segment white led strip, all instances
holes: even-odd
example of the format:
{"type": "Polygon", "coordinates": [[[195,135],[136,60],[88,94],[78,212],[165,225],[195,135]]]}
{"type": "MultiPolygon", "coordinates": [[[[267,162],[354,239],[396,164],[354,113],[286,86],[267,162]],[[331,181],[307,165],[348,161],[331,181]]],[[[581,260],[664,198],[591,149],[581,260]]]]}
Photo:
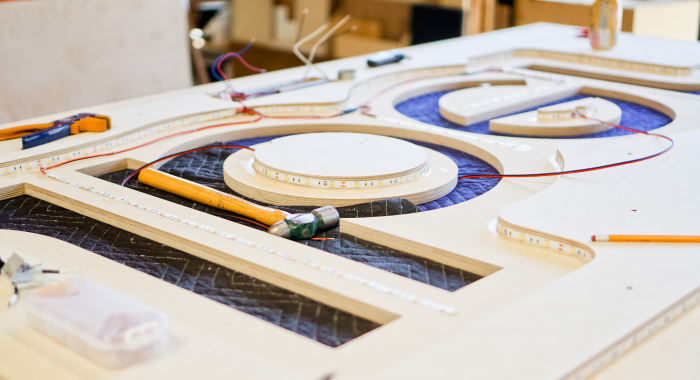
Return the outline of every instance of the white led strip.
{"type": "Polygon", "coordinates": [[[187,225],[258,249],[296,262],[334,275],[361,285],[367,286],[381,292],[392,295],[409,302],[414,302],[420,305],[449,315],[453,315],[457,314],[457,310],[447,306],[374,282],[312,261],[268,247],[229,233],[153,208],[134,201],[127,200],[125,196],[117,197],[110,193],[99,190],[94,187],[85,185],[81,182],[75,182],[60,176],[55,171],[51,171],[46,175],[50,178],[78,188],[86,190],[101,196],[109,200],[115,200],[131,206],[187,225]]]}
{"type": "Polygon", "coordinates": [[[342,107],[339,105],[289,105],[285,106],[279,105],[281,106],[265,106],[251,107],[256,111],[260,112],[264,115],[269,116],[276,114],[315,114],[338,113],[342,112],[342,107]]]}
{"type": "Polygon", "coordinates": [[[661,313],[644,325],[631,333],[616,343],[563,378],[563,380],[582,380],[591,378],[643,342],[647,340],[662,329],[670,325],[672,322],[700,304],[700,291],[696,290],[689,295],[661,313]]]}
{"type": "Polygon", "coordinates": [[[496,62],[517,57],[528,57],[546,59],[610,68],[623,70],[645,72],[659,75],[682,76],[690,76],[699,67],[674,67],[661,65],[641,63],[577,54],[548,51],[532,49],[518,49],[516,50],[486,55],[470,59],[470,63],[474,65],[496,62]]]}
{"type": "Polygon", "coordinates": [[[559,253],[576,258],[586,263],[590,262],[594,256],[592,252],[586,250],[567,243],[521,231],[505,226],[499,221],[496,226],[497,231],[500,235],[510,239],[515,240],[542,248],[556,251],[559,253]]]}
{"type": "Polygon", "coordinates": [[[254,170],[270,178],[284,182],[298,185],[319,188],[342,189],[357,189],[374,188],[392,186],[410,182],[426,177],[430,173],[431,165],[427,162],[417,171],[403,176],[384,179],[359,181],[354,180],[319,178],[306,178],[278,172],[267,168],[254,161],[252,165],[254,170]]]}
{"type": "Polygon", "coordinates": [[[118,147],[122,145],[159,132],[164,132],[173,128],[179,127],[201,122],[220,119],[233,116],[237,113],[235,109],[226,110],[190,116],[181,119],[160,123],[125,136],[88,147],[81,148],[74,151],[41,159],[1,168],[0,169],[0,176],[7,174],[11,174],[44,166],[48,166],[53,163],[58,163],[62,161],[77,158],[113,148],[118,147]]]}
{"type": "Polygon", "coordinates": [[[565,53],[549,51],[529,49],[523,50],[514,50],[513,55],[517,57],[528,57],[541,58],[568,62],[573,63],[597,66],[616,69],[636,71],[651,73],[659,75],[682,76],[688,76],[698,67],[685,68],[679,67],[675,67],[653,64],[639,63],[628,61],[577,54],[565,53]]]}

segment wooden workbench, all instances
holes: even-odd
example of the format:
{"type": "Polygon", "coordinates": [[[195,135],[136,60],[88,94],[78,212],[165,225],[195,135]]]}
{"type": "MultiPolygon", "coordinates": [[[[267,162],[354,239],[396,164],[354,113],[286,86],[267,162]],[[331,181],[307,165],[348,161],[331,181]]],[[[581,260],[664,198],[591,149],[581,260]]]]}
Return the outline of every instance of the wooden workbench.
{"type": "MultiPolygon", "coordinates": [[[[257,123],[217,128],[165,140],[126,153],[74,162],[54,169],[54,176],[96,188],[100,195],[40,174],[36,166],[117,139],[124,148],[183,130],[249,117],[233,113],[239,105],[212,98],[206,93],[225,88],[217,83],[88,109],[113,116],[114,128],[102,134],[81,134],[23,152],[16,141],[0,142],[0,172],[0,199],[27,194],[200,257],[379,323],[383,326],[337,348],[331,348],[69,244],[51,238],[14,231],[0,231],[0,249],[17,251],[55,267],[80,266],[79,276],[91,278],[163,311],[171,318],[170,343],[164,354],[120,370],[102,368],[28,327],[21,305],[0,313],[0,377],[12,379],[54,378],[65,379],[204,378],[319,379],[333,372],[335,379],[414,379],[437,378],[517,379],[655,378],[671,372],[674,378],[696,379],[700,366],[695,358],[700,345],[693,337],[700,317],[695,309],[700,300],[700,247],[696,244],[590,243],[592,233],[698,234],[700,181],[697,175],[700,96],[671,90],[700,91],[700,47],[694,43],[661,40],[623,34],[618,49],[597,53],[568,26],[538,24],[407,48],[411,61],[367,70],[364,56],[320,64],[332,77],[339,69],[356,68],[356,79],[251,100],[245,104],[267,114],[293,114],[295,107],[315,105],[321,114],[356,105],[381,94],[371,102],[374,119],[355,112],[336,118],[317,120],[265,119],[257,123]],[[601,171],[556,177],[502,180],[494,189],[472,200],[438,210],[399,216],[340,220],[342,232],[485,276],[454,293],[436,288],[98,179],[91,175],[145,163],[171,152],[235,138],[297,132],[338,131],[373,133],[439,144],[473,154],[505,173],[528,173],[581,168],[645,156],[664,149],[666,142],[646,136],[559,140],[480,135],[427,125],[400,114],[392,107],[402,99],[443,89],[516,82],[528,87],[556,81],[564,94],[582,93],[636,102],[665,113],[674,121],[655,131],[676,139],[674,150],[651,161],[601,171]],[[107,197],[108,192],[290,254],[291,259],[165,218],[107,197]],[[491,72],[466,76],[446,75],[463,69],[469,58],[469,70],[494,65],[583,74],[587,77],[523,71],[523,75],[491,72]],[[150,134],[143,132],[169,119],[188,120],[195,114],[204,115],[189,124],[150,134]],[[525,243],[515,235],[499,232],[499,226],[553,242],[546,247],[525,243]],[[307,259],[338,270],[336,275],[301,263],[307,259]],[[386,294],[367,283],[380,283],[393,290],[386,294]],[[409,76],[425,78],[392,87],[409,76]]],[[[243,78],[234,82],[240,90],[301,77],[304,67],[243,78]]],[[[1,126],[3,128],[55,119],[81,110],[74,110],[1,126]]]]}

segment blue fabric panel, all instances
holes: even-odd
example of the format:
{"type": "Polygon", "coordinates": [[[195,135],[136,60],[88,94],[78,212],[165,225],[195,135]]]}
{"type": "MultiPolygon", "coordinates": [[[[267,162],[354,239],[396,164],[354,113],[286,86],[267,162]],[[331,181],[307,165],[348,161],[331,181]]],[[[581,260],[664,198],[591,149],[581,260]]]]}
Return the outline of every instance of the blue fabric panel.
{"type": "MultiPolygon", "coordinates": [[[[420,211],[426,211],[454,205],[476,197],[488,191],[494,187],[500,182],[501,178],[473,178],[458,181],[457,185],[453,191],[442,197],[433,201],[423,204],[417,206],[420,211]]],[[[444,146],[416,141],[411,142],[439,152],[449,157],[457,164],[459,171],[459,176],[479,174],[500,174],[495,168],[486,162],[474,156],[455,149],[448,148],[444,146]]]]}

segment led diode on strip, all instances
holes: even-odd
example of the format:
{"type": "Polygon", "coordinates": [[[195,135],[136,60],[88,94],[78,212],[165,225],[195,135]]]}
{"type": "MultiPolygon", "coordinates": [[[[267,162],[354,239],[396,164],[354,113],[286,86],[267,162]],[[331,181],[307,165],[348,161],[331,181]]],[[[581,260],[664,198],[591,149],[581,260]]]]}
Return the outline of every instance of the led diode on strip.
{"type": "Polygon", "coordinates": [[[349,273],[338,270],[301,257],[274,249],[236,235],[186,219],[128,199],[124,196],[117,197],[113,194],[98,189],[80,182],[72,181],[61,176],[56,171],[51,171],[46,175],[50,178],[71,186],[99,195],[109,200],[115,200],[125,204],[172,220],[219,236],[260,250],[331,274],[352,282],[369,287],[376,290],[431,309],[449,315],[458,314],[456,309],[402,291],[349,273]]]}
{"type": "Polygon", "coordinates": [[[578,259],[585,263],[591,262],[594,256],[592,252],[565,242],[534,234],[505,226],[499,221],[497,221],[496,228],[498,234],[510,240],[515,240],[530,245],[545,249],[552,250],[558,253],[578,259]]]}

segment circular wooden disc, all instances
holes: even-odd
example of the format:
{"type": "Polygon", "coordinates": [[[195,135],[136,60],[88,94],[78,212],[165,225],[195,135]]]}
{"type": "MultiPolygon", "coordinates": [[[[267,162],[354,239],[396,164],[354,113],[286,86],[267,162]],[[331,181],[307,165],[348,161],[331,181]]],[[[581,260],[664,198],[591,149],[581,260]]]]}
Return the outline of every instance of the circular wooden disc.
{"type": "Polygon", "coordinates": [[[254,155],[256,163],[274,171],[285,173],[300,177],[350,180],[354,179],[361,180],[397,177],[420,169],[427,162],[427,155],[420,147],[406,141],[390,137],[366,134],[328,132],[293,135],[275,139],[258,147],[254,155]]]}
{"type": "MultiPolygon", "coordinates": [[[[361,188],[321,188],[286,182],[266,176],[253,168],[257,150],[269,143],[264,143],[254,147],[256,152],[241,150],[228,157],[224,164],[224,180],[231,189],[247,197],[263,202],[275,205],[297,205],[320,206],[331,205],[337,207],[363,203],[382,199],[405,198],[416,204],[421,204],[440,198],[453,190],[457,182],[458,169],[456,164],[448,157],[436,151],[399,140],[410,145],[412,151],[420,150],[416,154],[426,158],[429,172],[418,179],[395,185],[361,188]]],[[[347,161],[342,164],[351,169],[353,157],[347,157],[347,161]]],[[[342,173],[355,173],[350,170],[342,173]]],[[[397,164],[393,168],[402,168],[397,164]]]]}

